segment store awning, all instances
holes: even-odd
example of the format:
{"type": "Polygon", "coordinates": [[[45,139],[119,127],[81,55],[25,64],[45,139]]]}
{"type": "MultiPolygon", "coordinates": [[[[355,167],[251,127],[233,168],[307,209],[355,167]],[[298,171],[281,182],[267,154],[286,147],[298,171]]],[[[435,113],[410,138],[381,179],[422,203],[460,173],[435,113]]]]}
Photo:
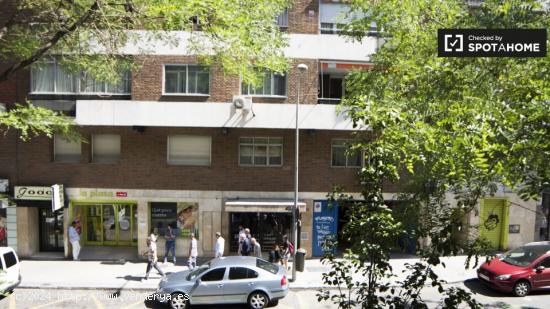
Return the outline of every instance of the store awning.
{"type": "MultiPolygon", "coordinates": [[[[225,211],[230,212],[275,212],[279,213],[286,212],[290,212],[294,204],[294,200],[283,200],[261,199],[239,199],[237,200],[227,200],[225,204],[225,211]]],[[[298,201],[298,207],[300,212],[306,212],[306,203],[298,201]]]]}

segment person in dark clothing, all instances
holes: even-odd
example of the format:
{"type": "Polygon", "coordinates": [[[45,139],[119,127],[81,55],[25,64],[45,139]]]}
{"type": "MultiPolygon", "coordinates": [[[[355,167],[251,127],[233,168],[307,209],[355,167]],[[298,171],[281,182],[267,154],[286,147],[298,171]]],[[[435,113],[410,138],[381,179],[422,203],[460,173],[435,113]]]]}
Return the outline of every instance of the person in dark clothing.
{"type": "Polygon", "coordinates": [[[281,263],[281,257],[282,259],[281,251],[279,245],[275,244],[273,250],[270,251],[269,256],[269,261],[272,263],[278,264],[281,263]]]}

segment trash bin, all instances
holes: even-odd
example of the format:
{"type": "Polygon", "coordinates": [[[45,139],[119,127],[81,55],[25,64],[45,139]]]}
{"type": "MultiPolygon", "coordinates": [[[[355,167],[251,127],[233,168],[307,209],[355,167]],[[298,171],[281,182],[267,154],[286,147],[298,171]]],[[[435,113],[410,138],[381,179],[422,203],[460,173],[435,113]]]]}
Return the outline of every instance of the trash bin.
{"type": "Polygon", "coordinates": [[[304,249],[300,249],[296,251],[296,255],[295,257],[296,261],[295,262],[296,271],[304,272],[305,258],[305,256],[307,251],[304,249]]]}

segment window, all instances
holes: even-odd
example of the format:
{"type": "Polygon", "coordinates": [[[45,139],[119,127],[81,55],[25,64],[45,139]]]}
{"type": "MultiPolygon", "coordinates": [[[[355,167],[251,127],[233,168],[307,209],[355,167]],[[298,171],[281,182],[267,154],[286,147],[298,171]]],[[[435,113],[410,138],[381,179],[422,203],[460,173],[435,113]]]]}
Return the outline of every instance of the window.
{"type": "Polygon", "coordinates": [[[239,151],[239,164],[242,165],[265,166],[282,166],[282,157],[283,147],[282,138],[262,138],[256,137],[254,138],[240,138],[239,151]]]}
{"type": "Polygon", "coordinates": [[[321,104],[335,104],[339,103],[344,94],[344,85],[345,73],[341,74],[319,74],[319,82],[320,86],[319,93],[320,96],[318,102],[321,104]]]}
{"type": "Polygon", "coordinates": [[[286,96],[286,75],[269,71],[264,71],[262,81],[255,87],[246,83],[242,83],[242,88],[241,90],[243,95],[264,96],[286,96]]]}
{"type": "Polygon", "coordinates": [[[332,167],[361,167],[362,158],[362,154],[360,150],[351,150],[350,154],[350,147],[349,140],[332,140],[332,167]]]}
{"type": "Polygon", "coordinates": [[[257,278],[259,274],[255,271],[247,268],[241,267],[231,267],[229,273],[229,279],[231,280],[248,279],[257,278]]]}
{"type": "Polygon", "coordinates": [[[277,21],[277,25],[280,27],[287,28],[288,26],[288,9],[285,9],[285,11],[278,15],[277,15],[276,19],[277,21]]]}
{"type": "Polygon", "coordinates": [[[17,260],[15,254],[12,252],[8,252],[4,254],[4,259],[6,266],[6,268],[9,268],[17,264],[17,260]]]}
{"type": "Polygon", "coordinates": [[[345,24],[335,23],[331,23],[321,22],[321,29],[320,27],[321,34],[336,34],[340,33],[345,26],[345,24]]]}
{"type": "Polygon", "coordinates": [[[211,137],[198,136],[174,135],[168,137],[168,164],[177,165],[209,166],[211,162],[211,137]]]}
{"type": "Polygon", "coordinates": [[[120,72],[120,79],[117,84],[113,84],[93,79],[87,72],[70,73],[66,72],[56,59],[51,59],[39,66],[33,66],[31,70],[31,92],[37,94],[129,94],[131,82],[129,71],[120,72]]]}
{"type": "Polygon", "coordinates": [[[256,262],[256,266],[269,272],[275,274],[277,273],[279,269],[278,266],[261,259],[257,259],[256,262]]]}
{"type": "Polygon", "coordinates": [[[119,135],[93,135],[92,140],[92,161],[95,163],[117,163],[120,159],[121,145],[120,147],[121,139],[119,135]]]}
{"type": "Polygon", "coordinates": [[[201,278],[202,281],[222,281],[225,273],[225,268],[218,268],[208,272],[204,275],[201,278]]]}
{"type": "Polygon", "coordinates": [[[76,163],[80,162],[81,156],[81,140],[79,139],[75,141],[71,141],[66,139],[62,136],[54,135],[54,161],[57,162],[76,163]]]}
{"type": "Polygon", "coordinates": [[[546,268],[546,269],[550,269],[550,257],[548,257],[546,258],[539,263],[538,266],[542,266],[546,268]]]}
{"type": "Polygon", "coordinates": [[[195,65],[165,65],[164,70],[164,94],[188,94],[209,95],[209,87],[210,77],[209,68],[205,66],[195,65]]]}
{"type": "Polygon", "coordinates": [[[178,235],[177,224],[177,202],[150,202],[151,210],[150,217],[151,227],[156,235],[165,236],[168,225],[171,225],[174,235],[178,235]]]}

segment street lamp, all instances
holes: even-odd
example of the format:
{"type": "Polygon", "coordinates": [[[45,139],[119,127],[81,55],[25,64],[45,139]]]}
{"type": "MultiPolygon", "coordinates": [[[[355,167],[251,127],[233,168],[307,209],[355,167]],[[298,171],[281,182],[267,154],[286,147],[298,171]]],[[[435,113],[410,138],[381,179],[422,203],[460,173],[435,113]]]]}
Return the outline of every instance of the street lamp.
{"type": "Polygon", "coordinates": [[[294,207],[292,213],[292,228],[293,242],[295,250],[292,254],[293,261],[292,274],[292,281],[296,281],[296,251],[298,238],[297,231],[297,222],[296,213],[298,209],[298,187],[299,153],[299,122],[298,118],[299,114],[299,106],[301,86],[301,81],[303,73],[307,72],[308,66],[302,63],[297,65],[298,73],[297,94],[297,98],[295,106],[295,148],[295,177],[294,182],[295,186],[294,195],[294,207]]]}

